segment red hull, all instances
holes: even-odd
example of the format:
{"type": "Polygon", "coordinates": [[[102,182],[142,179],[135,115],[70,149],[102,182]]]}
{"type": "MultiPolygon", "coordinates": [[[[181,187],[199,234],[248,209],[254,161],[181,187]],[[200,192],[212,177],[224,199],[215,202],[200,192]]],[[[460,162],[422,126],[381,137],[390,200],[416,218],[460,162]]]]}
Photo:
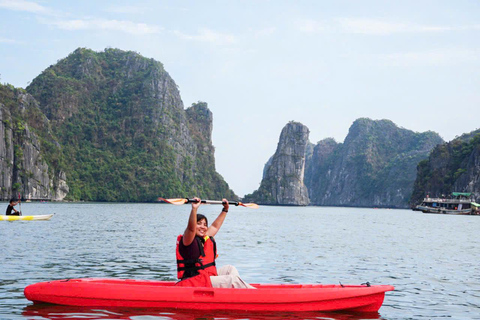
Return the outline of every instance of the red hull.
{"type": "Polygon", "coordinates": [[[34,302],[39,302],[73,306],[108,307],[153,308],[169,309],[259,311],[332,311],[345,310],[359,312],[377,312],[383,303],[385,292],[394,290],[394,286],[382,285],[375,286],[329,285],[307,285],[285,284],[280,285],[260,284],[253,284],[258,289],[238,289],[187,287],[176,287],[173,282],[160,281],[84,278],[52,281],[33,284],[26,287],[24,291],[26,298],[34,302]]]}

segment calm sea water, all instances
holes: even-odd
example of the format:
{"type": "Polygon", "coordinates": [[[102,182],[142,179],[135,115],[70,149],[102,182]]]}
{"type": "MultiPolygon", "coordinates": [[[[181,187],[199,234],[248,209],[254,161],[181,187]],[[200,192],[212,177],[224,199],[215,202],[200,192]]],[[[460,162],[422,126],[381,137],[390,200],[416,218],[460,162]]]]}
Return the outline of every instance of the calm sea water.
{"type": "MultiPolygon", "coordinates": [[[[386,294],[385,301],[378,314],[368,316],[337,313],[299,314],[238,315],[217,313],[175,313],[158,310],[111,310],[99,308],[45,307],[35,306],[24,297],[23,290],[28,284],[56,279],[87,277],[106,277],[163,280],[175,280],[176,270],[174,254],[176,236],[185,229],[191,205],[177,206],[164,204],[36,203],[22,203],[22,210],[26,215],[57,213],[51,221],[0,222],[0,319],[269,319],[480,319],[480,216],[466,216],[431,215],[405,210],[316,207],[262,207],[256,210],[239,207],[231,208],[226,221],[216,238],[219,246],[218,265],[234,264],[248,283],[307,283],[360,284],[368,281],[372,284],[391,284],[397,289],[386,294]]],[[[222,207],[204,205],[199,209],[212,221],[220,211],[222,207]]]]}

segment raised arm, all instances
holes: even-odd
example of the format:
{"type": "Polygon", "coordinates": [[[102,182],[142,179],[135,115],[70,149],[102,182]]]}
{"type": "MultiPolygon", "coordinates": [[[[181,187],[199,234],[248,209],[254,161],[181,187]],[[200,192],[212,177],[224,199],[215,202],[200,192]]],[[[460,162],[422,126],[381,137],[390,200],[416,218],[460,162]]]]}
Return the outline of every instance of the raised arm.
{"type": "Polygon", "coordinates": [[[207,235],[210,237],[214,237],[217,233],[222,225],[225,219],[229,208],[229,204],[227,200],[226,199],[222,199],[223,208],[220,214],[219,215],[207,230],[207,235]]]}
{"type": "Polygon", "coordinates": [[[197,202],[193,202],[191,203],[192,207],[189,218],[187,227],[184,232],[183,236],[182,241],[185,246],[187,246],[191,244],[195,238],[196,234],[197,222],[197,212],[198,208],[201,204],[201,200],[198,198],[193,198],[197,200],[197,202]]]}

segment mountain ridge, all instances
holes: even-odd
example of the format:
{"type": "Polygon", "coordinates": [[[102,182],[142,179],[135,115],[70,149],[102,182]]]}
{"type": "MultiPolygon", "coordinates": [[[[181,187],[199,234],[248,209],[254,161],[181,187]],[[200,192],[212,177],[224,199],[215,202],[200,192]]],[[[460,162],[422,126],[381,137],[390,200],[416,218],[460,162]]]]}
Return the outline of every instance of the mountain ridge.
{"type": "Polygon", "coordinates": [[[103,201],[125,201],[146,202],[155,201],[159,197],[198,196],[205,197],[238,199],[223,178],[215,169],[214,149],[211,138],[213,116],[205,102],[199,102],[185,109],[177,86],[160,62],[142,56],[135,52],[109,48],[99,52],[84,48],[79,48],[46,69],[32,81],[25,91],[37,101],[38,107],[47,119],[53,134],[61,147],[58,152],[59,160],[57,164],[65,174],[70,189],[64,200],[103,201]]]}
{"type": "MultiPolygon", "coordinates": [[[[430,131],[422,133],[418,133],[396,126],[391,120],[372,120],[368,118],[359,118],[353,122],[343,143],[337,143],[332,137],[320,141],[311,148],[305,148],[306,152],[302,155],[305,162],[304,184],[308,190],[308,200],[298,199],[297,203],[303,205],[377,207],[407,208],[415,179],[416,167],[419,161],[427,158],[429,152],[436,145],[443,142],[439,135],[430,131]]],[[[260,203],[283,205],[293,203],[292,199],[287,203],[282,199],[276,202],[272,202],[265,190],[273,190],[278,187],[275,181],[262,181],[260,189],[244,197],[249,201],[256,201],[260,203]]],[[[274,165],[275,155],[268,162],[264,171],[272,170],[266,167],[274,165]]],[[[307,138],[301,145],[311,145],[307,138]]],[[[281,135],[280,140],[289,140],[281,135]]]]}

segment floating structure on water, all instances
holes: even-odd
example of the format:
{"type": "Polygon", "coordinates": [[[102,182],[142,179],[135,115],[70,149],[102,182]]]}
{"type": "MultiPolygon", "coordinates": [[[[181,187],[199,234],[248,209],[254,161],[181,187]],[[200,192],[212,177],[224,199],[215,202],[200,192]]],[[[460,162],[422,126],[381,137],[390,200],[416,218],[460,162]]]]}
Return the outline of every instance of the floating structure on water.
{"type": "Polygon", "coordinates": [[[431,198],[428,196],[424,198],[421,204],[416,206],[414,210],[421,211],[424,213],[449,214],[458,215],[480,215],[480,204],[476,203],[474,198],[472,198],[472,193],[453,192],[451,197],[431,198]]]}

